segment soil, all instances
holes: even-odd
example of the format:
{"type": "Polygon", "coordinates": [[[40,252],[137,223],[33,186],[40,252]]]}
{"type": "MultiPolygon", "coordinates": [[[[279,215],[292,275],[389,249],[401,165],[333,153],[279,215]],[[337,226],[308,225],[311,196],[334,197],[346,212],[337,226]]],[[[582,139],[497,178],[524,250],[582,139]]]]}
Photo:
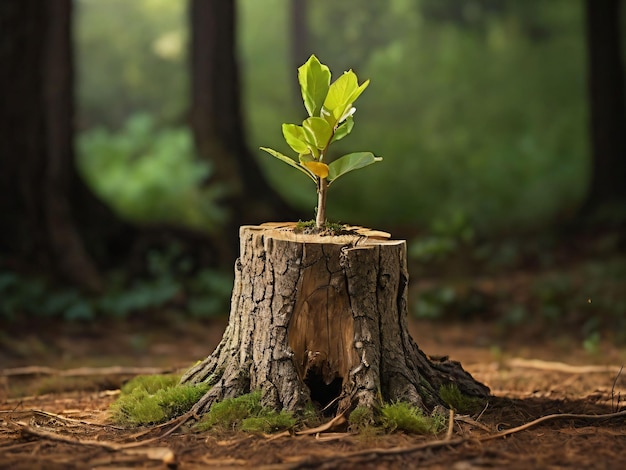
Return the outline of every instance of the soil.
{"type": "Polygon", "coordinates": [[[219,434],[195,433],[184,427],[171,426],[125,430],[110,423],[107,410],[118,394],[120,385],[137,373],[180,370],[208,354],[220,339],[227,320],[191,321],[171,317],[166,319],[90,325],[43,325],[36,330],[23,328],[0,335],[0,468],[14,469],[153,468],[205,469],[210,468],[364,468],[440,468],[461,470],[479,468],[623,468],[626,451],[626,372],[620,373],[620,365],[626,362],[626,349],[603,345],[590,353],[566,335],[559,337],[528,336],[519,331],[498,332],[489,324],[476,321],[462,323],[410,322],[411,333],[422,350],[433,356],[445,355],[460,362],[478,380],[489,386],[494,397],[478,416],[456,416],[450,435],[409,435],[401,433],[386,435],[354,435],[345,426],[309,435],[273,437],[238,433],[219,434]],[[561,415],[511,433],[505,432],[546,415],[561,415]]]}

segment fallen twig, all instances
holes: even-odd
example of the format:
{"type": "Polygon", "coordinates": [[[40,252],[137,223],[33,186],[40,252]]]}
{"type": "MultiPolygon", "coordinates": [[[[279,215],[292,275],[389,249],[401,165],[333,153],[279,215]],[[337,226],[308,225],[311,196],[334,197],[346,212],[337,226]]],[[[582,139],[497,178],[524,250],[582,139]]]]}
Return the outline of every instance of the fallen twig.
{"type": "Polygon", "coordinates": [[[534,420],[528,423],[506,430],[497,433],[492,435],[479,438],[480,442],[507,436],[530,428],[547,421],[562,419],[577,419],[594,421],[599,420],[606,420],[624,416],[626,418],[626,410],[621,412],[604,414],[599,415],[579,414],[568,413],[547,415],[534,420]]]}
{"type": "Polygon", "coordinates": [[[58,420],[67,423],[71,423],[89,426],[105,427],[120,430],[124,430],[123,427],[107,424],[90,422],[83,420],[71,418],[38,409],[31,409],[29,410],[0,410],[0,415],[8,415],[9,419],[16,417],[18,415],[23,417],[24,416],[37,415],[58,420]]]}
{"type": "Polygon", "coordinates": [[[448,427],[445,439],[446,440],[448,441],[452,439],[453,432],[454,428],[454,421],[455,423],[454,416],[454,410],[450,407],[449,414],[448,427]]]}
{"type": "Polygon", "coordinates": [[[115,366],[95,368],[89,367],[82,367],[64,370],[43,366],[27,366],[25,367],[12,368],[0,370],[0,376],[19,376],[42,375],[54,375],[66,377],[92,376],[103,375],[140,375],[144,374],[149,375],[171,373],[176,369],[168,368],[146,367],[129,367],[115,366]]]}
{"type": "Polygon", "coordinates": [[[460,422],[471,425],[472,426],[477,427],[487,432],[491,432],[494,431],[487,426],[472,418],[468,416],[460,415],[458,415],[454,417],[455,422],[460,422]]]}
{"type": "Polygon", "coordinates": [[[621,412],[598,415],[576,414],[555,414],[542,417],[522,425],[493,434],[474,438],[467,438],[445,439],[425,442],[412,446],[385,448],[376,448],[334,455],[319,459],[313,460],[309,457],[301,461],[283,464],[260,467],[265,470],[275,469],[280,470],[293,470],[318,467],[331,462],[335,465],[340,461],[369,459],[386,456],[411,453],[426,449],[431,449],[449,446],[454,446],[469,442],[483,442],[508,436],[545,422],[560,419],[581,419],[594,421],[611,419],[621,417],[626,417],[626,410],[621,412]]]}
{"type": "MultiPolygon", "coordinates": [[[[23,402],[34,401],[43,401],[48,399],[53,396],[57,396],[59,394],[51,393],[46,394],[36,395],[13,398],[9,398],[5,400],[5,403],[17,403],[19,408],[23,402]]],[[[121,393],[119,389],[117,390],[104,390],[96,393],[96,397],[108,397],[117,396],[121,393]]],[[[58,402],[63,402],[72,401],[72,399],[63,398],[65,399],[59,399],[53,401],[58,402]]]]}
{"type": "Polygon", "coordinates": [[[133,437],[144,435],[167,426],[172,426],[167,431],[154,437],[140,441],[125,443],[119,443],[103,441],[98,441],[74,439],[66,436],[34,428],[25,423],[10,420],[6,422],[9,426],[16,427],[22,432],[53,440],[58,440],[63,442],[100,447],[111,450],[117,450],[134,448],[150,444],[171,434],[192,418],[197,417],[194,408],[192,410],[180,416],[160,425],[151,428],[133,437]]]}
{"type": "Polygon", "coordinates": [[[128,444],[123,444],[107,441],[100,441],[76,438],[48,431],[31,426],[26,423],[18,421],[7,421],[8,425],[17,429],[24,434],[32,435],[38,437],[54,441],[86,446],[92,446],[114,451],[118,451],[127,448],[128,444]]]}
{"type": "Polygon", "coordinates": [[[329,421],[321,425],[314,428],[306,429],[292,433],[292,432],[288,430],[278,434],[272,435],[268,439],[273,440],[283,437],[288,437],[293,435],[297,436],[301,436],[317,434],[327,431],[331,430],[343,424],[347,421],[345,417],[347,410],[341,414],[336,416],[329,421]]]}
{"type": "Polygon", "coordinates": [[[140,455],[151,460],[156,460],[161,461],[167,465],[175,463],[175,455],[172,450],[167,447],[148,447],[141,449],[136,449],[136,447],[142,446],[157,440],[158,438],[151,439],[138,443],[127,443],[123,444],[109,441],[104,441],[76,438],[55,433],[36,428],[22,422],[10,421],[9,425],[18,428],[22,433],[54,441],[76,445],[96,447],[112,451],[120,451],[126,454],[133,455],[140,455]]]}
{"type": "Polygon", "coordinates": [[[624,366],[622,365],[619,370],[613,382],[611,390],[611,409],[615,412],[619,411],[621,395],[618,391],[617,398],[617,403],[618,404],[614,405],[615,394],[615,390],[617,382],[623,370],[624,366]]]}
{"type": "Polygon", "coordinates": [[[604,373],[608,372],[615,373],[621,368],[618,366],[602,366],[594,365],[576,366],[560,362],[549,361],[545,361],[537,359],[532,359],[514,358],[506,362],[506,364],[512,367],[518,367],[529,368],[575,374],[598,373],[604,373]]]}

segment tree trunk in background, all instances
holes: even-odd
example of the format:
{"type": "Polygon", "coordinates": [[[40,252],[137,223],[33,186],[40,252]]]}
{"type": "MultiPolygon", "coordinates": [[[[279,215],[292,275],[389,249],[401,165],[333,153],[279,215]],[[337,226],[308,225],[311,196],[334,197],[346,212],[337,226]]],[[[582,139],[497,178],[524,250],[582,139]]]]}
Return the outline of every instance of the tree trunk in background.
{"type": "Polygon", "coordinates": [[[264,404],[278,410],[302,411],[311,400],[321,408],[331,405],[339,416],[357,405],[375,409],[382,402],[406,401],[429,411],[442,404],[438,391],[442,385],[455,384],[463,394],[485,398],[489,396],[489,388],[475,381],[456,361],[432,360],[423,353],[407,332],[407,291],[406,242],[390,240],[376,232],[360,229],[353,234],[337,236],[319,236],[293,233],[293,224],[261,226],[242,227],[240,233],[241,253],[236,265],[229,323],[221,342],[210,356],[187,371],[181,379],[182,383],[210,383],[212,387],[193,409],[199,413],[205,412],[217,401],[261,389],[264,404]]]}
{"type": "Polygon", "coordinates": [[[101,290],[102,281],[78,228],[85,220],[98,222],[91,233],[91,240],[102,236],[96,227],[113,228],[110,215],[89,192],[78,176],[74,164],[73,135],[74,102],[73,97],[74,77],[71,30],[72,0],[21,0],[17,2],[0,2],[0,86],[4,100],[0,108],[0,156],[2,163],[0,175],[0,248],[3,263],[14,269],[22,266],[35,267],[38,271],[60,276],[81,287],[91,291],[101,290]]]}
{"type": "Polygon", "coordinates": [[[625,84],[621,49],[620,20],[620,0],[586,0],[586,17],[588,60],[588,82],[590,106],[590,123],[592,154],[592,166],[591,183],[588,195],[587,210],[593,210],[605,204],[626,202],[626,102],[624,90],[625,84]]]}
{"type": "MultiPolygon", "coordinates": [[[[290,25],[291,29],[290,40],[291,48],[290,77],[294,74],[298,67],[305,63],[312,53],[310,49],[310,38],[308,24],[307,0],[291,0],[290,7],[290,25]]],[[[297,81],[294,79],[293,84],[295,102],[298,107],[302,107],[302,97],[300,87],[297,81]]]]}
{"type": "Polygon", "coordinates": [[[293,212],[267,183],[255,158],[246,146],[240,95],[241,91],[236,46],[236,3],[231,0],[191,0],[190,7],[191,41],[191,124],[197,149],[201,157],[211,162],[213,169],[211,184],[222,184],[229,193],[223,200],[231,211],[232,224],[229,230],[233,231],[243,223],[256,223],[266,220],[284,220],[293,217],[293,212]]]}

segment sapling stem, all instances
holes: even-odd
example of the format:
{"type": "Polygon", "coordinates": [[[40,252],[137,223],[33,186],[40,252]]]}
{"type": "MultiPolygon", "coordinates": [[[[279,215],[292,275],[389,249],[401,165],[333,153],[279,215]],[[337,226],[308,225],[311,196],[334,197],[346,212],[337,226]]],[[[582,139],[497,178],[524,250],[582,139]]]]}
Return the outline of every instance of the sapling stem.
{"type": "Polygon", "coordinates": [[[318,178],[318,201],[317,205],[316,226],[317,230],[321,229],[325,222],[326,216],[325,217],[326,209],[326,199],[328,186],[328,182],[326,178],[318,178]]]}

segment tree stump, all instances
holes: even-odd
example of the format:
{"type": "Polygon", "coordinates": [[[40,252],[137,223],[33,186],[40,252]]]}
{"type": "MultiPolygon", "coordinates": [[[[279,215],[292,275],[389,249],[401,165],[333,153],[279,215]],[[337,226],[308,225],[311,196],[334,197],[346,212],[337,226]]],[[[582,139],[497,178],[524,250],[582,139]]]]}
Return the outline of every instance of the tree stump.
{"type": "Polygon", "coordinates": [[[214,402],[261,389],[265,406],[293,411],[301,410],[312,401],[322,407],[328,406],[338,414],[357,406],[378,407],[382,402],[406,401],[430,411],[441,402],[437,392],[442,384],[456,384],[465,395],[489,397],[489,388],[475,381],[456,361],[430,359],[418,347],[409,334],[407,326],[407,296],[408,278],[405,241],[389,239],[389,234],[353,227],[350,234],[327,236],[294,233],[294,224],[265,224],[260,226],[243,226],[240,230],[241,254],[236,263],[229,324],[220,343],[211,355],[188,370],[180,381],[184,383],[208,382],[213,386],[195,407],[198,414],[207,411],[214,402]]]}

